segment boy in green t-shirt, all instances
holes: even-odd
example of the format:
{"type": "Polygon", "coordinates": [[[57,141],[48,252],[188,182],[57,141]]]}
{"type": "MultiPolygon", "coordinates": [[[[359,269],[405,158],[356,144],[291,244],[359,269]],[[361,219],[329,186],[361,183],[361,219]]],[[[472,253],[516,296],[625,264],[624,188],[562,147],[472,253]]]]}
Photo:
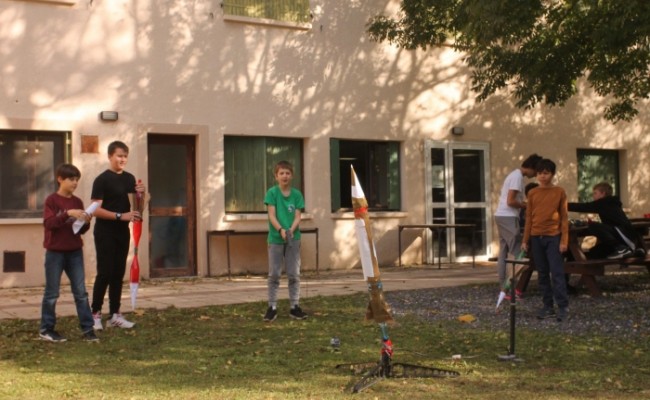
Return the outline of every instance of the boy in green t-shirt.
{"type": "Polygon", "coordinates": [[[287,161],[280,161],[275,166],[274,173],[277,184],[267,191],[264,202],[267,206],[269,226],[268,243],[269,270],[268,281],[268,308],[264,317],[265,321],[274,321],[277,316],[277,294],[280,282],[283,260],[285,265],[288,279],[289,298],[291,307],[290,317],[297,319],[306,319],[307,315],[301,309],[299,305],[300,287],[300,235],[299,225],[301,218],[301,211],[304,207],[304,198],[299,190],[291,187],[291,181],[293,177],[293,165],[287,161]]]}

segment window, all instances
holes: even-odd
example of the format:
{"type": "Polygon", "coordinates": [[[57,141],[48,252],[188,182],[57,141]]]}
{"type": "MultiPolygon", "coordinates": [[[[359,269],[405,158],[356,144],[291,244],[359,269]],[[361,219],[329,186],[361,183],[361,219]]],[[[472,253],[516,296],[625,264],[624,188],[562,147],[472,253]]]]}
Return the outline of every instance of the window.
{"type": "Polygon", "coordinates": [[[70,132],[0,130],[0,218],[37,218],[42,217],[44,200],[47,196],[58,189],[54,175],[56,166],[69,160],[70,150],[70,132]]]}
{"type": "Polygon", "coordinates": [[[225,182],[225,207],[227,213],[266,213],[264,198],[267,190],[275,184],[274,167],[277,162],[284,160],[291,162],[294,167],[294,177],[291,185],[303,192],[302,177],[302,139],[288,138],[237,136],[225,136],[224,142],[225,154],[224,158],[225,182]]]}
{"type": "Polygon", "coordinates": [[[223,9],[226,20],[232,20],[246,22],[258,23],[263,22],[272,23],[272,21],[277,21],[298,27],[310,28],[311,18],[311,13],[309,7],[309,0],[224,0],[222,4],[223,9]]]}
{"type": "Polygon", "coordinates": [[[614,194],[620,195],[619,166],[619,155],[617,150],[610,150],[579,149],[577,151],[578,175],[578,186],[579,202],[585,202],[592,201],[592,190],[594,185],[604,181],[609,183],[613,186],[614,194]]]}
{"type": "Polygon", "coordinates": [[[330,139],[332,209],[333,212],[352,209],[351,198],[351,182],[350,165],[353,166],[364,191],[370,211],[399,211],[401,206],[400,199],[399,142],[361,141],[330,139]]]}

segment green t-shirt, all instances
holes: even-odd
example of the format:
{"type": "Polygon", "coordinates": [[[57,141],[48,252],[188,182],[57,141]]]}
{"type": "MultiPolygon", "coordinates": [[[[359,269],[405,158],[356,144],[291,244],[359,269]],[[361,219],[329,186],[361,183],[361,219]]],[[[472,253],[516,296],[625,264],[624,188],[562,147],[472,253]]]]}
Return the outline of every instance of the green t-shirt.
{"type": "MultiPolygon", "coordinates": [[[[267,191],[264,201],[265,205],[270,206],[274,206],[276,210],[276,217],[278,221],[284,229],[290,228],[294,220],[296,210],[302,210],[304,207],[304,197],[298,189],[292,188],[289,195],[285,197],[277,184],[267,191]]],[[[284,244],[281,234],[275,229],[269,219],[269,228],[268,243],[275,244],[284,244]]],[[[294,240],[300,240],[301,235],[298,227],[294,233],[294,240]]]]}

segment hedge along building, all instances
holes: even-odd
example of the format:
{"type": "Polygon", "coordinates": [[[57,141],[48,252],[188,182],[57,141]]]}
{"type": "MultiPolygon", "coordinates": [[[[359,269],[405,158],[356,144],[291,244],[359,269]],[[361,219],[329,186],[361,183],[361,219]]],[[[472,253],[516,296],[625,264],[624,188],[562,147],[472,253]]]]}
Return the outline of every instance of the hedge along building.
{"type": "MultiPolygon", "coordinates": [[[[572,199],[589,189],[588,176],[612,179],[633,217],[649,211],[648,113],[644,111],[634,122],[612,125],[601,118],[601,100],[588,94],[573,99],[562,109],[516,110],[506,96],[475,104],[461,56],[448,49],[412,52],[369,41],[364,29],[368,18],[380,12],[397,10],[399,3],[386,1],[352,2],[345,0],[300,2],[305,19],[298,14],[286,17],[269,7],[265,16],[241,17],[232,5],[242,2],[186,1],[0,1],[0,165],[0,250],[2,254],[1,287],[35,286],[43,284],[42,200],[56,189],[52,172],[58,162],[69,161],[80,167],[83,176],[76,194],[89,204],[93,178],[108,167],[106,148],[112,140],[124,140],[131,148],[127,170],[145,182],[152,197],[140,246],[139,258],[143,277],[224,275],[228,273],[226,245],[229,241],[231,273],[267,271],[265,236],[207,236],[210,230],[262,231],[267,229],[263,194],[273,182],[272,167],[278,159],[288,159],[296,165],[294,184],[303,191],[306,201],[303,228],[318,228],[318,248],[313,234],[302,237],[303,268],[343,269],[360,267],[350,201],[349,165],[354,165],[369,202],[380,266],[398,265],[398,225],[437,222],[477,224],[476,241],[479,258],[488,258],[498,250],[492,216],[504,177],[533,151],[557,161],[557,179],[572,199]]],[[[409,265],[432,261],[431,233],[415,228],[402,233],[402,262],[409,265]]],[[[459,230],[444,237],[443,261],[468,260],[470,233],[459,230]]],[[[93,281],[96,263],[92,232],[85,234],[85,256],[88,281],[93,281]]]]}

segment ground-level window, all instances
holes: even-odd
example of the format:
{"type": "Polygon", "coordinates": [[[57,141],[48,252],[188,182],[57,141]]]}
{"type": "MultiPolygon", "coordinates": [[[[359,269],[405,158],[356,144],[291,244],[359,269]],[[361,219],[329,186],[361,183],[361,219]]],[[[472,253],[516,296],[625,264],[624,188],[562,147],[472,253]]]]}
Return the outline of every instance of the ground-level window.
{"type": "Polygon", "coordinates": [[[302,139],[271,137],[243,136],[225,136],[224,143],[225,204],[226,212],[231,213],[261,213],[266,212],[264,198],[267,190],[276,184],[274,176],[274,167],[277,162],[284,160],[291,162],[294,168],[294,177],[291,185],[304,193],[302,173],[303,167],[302,147],[303,147],[302,139]]]}
{"type": "Polygon", "coordinates": [[[400,195],[399,142],[391,141],[363,141],[334,139],[330,139],[332,211],[352,210],[351,193],[351,183],[350,166],[353,166],[363,189],[371,211],[399,211],[401,206],[400,195]]]}
{"type": "Polygon", "coordinates": [[[55,169],[59,164],[70,160],[70,132],[7,130],[0,130],[0,218],[37,218],[42,217],[44,200],[47,196],[57,190],[57,185],[55,177],[55,169]]]}
{"type": "Polygon", "coordinates": [[[613,186],[615,195],[620,195],[619,164],[619,153],[615,150],[585,149],[577,149],[578,179],[578,187],[579,201],[584,202],[592,201],[592,190],[594,185],[600,182],[608,182],[613,186]]]}

